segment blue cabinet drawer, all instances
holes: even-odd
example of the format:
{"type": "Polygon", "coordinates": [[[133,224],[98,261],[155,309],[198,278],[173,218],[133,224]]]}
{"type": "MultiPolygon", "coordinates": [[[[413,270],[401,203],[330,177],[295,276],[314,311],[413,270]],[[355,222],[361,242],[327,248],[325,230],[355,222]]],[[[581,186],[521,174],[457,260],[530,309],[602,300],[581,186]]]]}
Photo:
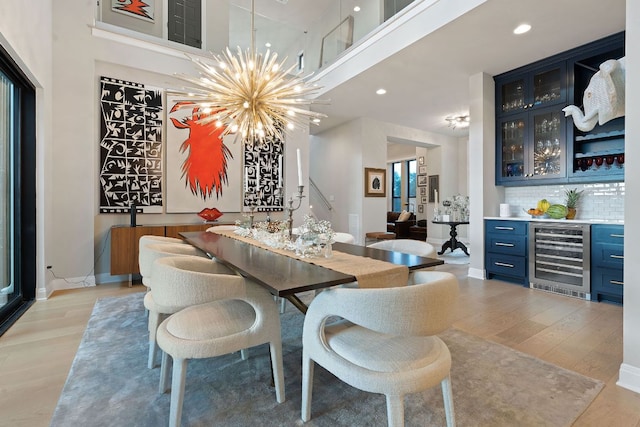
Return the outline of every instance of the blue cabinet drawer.
{"type": "Polygon", "coordinates": [[[624,277],[622,269],[593,268],[591,274],[591,288],[592,300],[599,301],[603,299],[611,300],[622,303],[624,283],[623,284],[624,277]]]}
{"type": "Polygon", "coordinates": [[[618,269],[622,269],[624,262],[624,255],[623,246],[618,244],[600,243],[592,243],[591,250],[591,265],[598,267],[604,267],[618,269]]]}
{"type": "Polygon", "coordinates": [[[497,220],[487,220],[485,223],[485,231],[486,235],[517,235],[526,236],[528,233],[528,221],[519,221],[497,220]]]}
{"type": "Polygon", "coordinates": [[[592,243],[603,243],[618,244],[622,246],[624,243],[624,226],[620,225],[611,225],[597,224],[591,226],[591,239],[592,243]]]}
{"type": "Polygon", "coordinates": [[[505,254],[515,256],[525,256],[527,249],[527,236],[493,235],[489,234],[487,237],[486,248],[487,252],[505,254]]]}
{"type": "Polygon", "coordinates": [[[492,274],[510,276],[525,279],[527,275],[527,265],[525,257],[512,256],[492,253],[487,253],[486,267],[487,273],[492,274]]]}

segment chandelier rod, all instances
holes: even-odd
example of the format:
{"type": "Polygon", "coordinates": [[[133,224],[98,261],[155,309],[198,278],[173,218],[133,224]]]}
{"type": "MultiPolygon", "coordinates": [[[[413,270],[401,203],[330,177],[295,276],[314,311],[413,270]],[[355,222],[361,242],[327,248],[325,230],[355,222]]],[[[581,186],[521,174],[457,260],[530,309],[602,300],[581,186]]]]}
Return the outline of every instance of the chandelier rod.
{"type": "Polygon", "coordinates": [[[251,52],[255,54],[255,27],[254,23],[255,9],[255,0],[251,0],[251,17],[250,21],[251,29],[251,35],[250,44],[251,52]]]}

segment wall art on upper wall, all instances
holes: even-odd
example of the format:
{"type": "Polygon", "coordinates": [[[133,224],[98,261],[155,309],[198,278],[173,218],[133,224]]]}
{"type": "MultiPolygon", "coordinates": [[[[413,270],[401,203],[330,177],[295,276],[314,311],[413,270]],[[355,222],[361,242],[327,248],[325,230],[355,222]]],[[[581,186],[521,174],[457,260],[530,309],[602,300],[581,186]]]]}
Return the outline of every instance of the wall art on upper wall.
{"type": "Polygon", "coordinates": [[[142,84],[101,76],[100,83],[100,213],[119,213],[128,212],[131,205],[138,205],[138,212],[147,213],[161,213],[163,204],[162,189],[162,134],[163,116],[162,89],[146,87],[142,84]]]}
{"type": "Polygon", "coordinates": [[[191,107],[190,103],[181,102],[179,98],[167,95],[168,116],[169,120],[167,127],[166,160],[166,209],[168,213],[196,213],[207,207],[214,207],[223,212],[240,212],[242,207],[242,143],[232,134],[219,139],[224,129],[198,123],[199,119],[210,113],[201,112],[197,106],[191,107]]]}
{"type": "Polygon", "coordinates": [[[112,8],[113,11],[154,23],[155,0],[111,0],[112,8]]]}
{"type": "Polygon", "coordinates": [[[271,137],[266,139],[262,145],[258,143],[245,147],[244,156],[244,197],[243,206],[245,211],[254,206],[258,212],[283,211],[284,207],[283,161],[284,155],[284,145],[283,141],[271,137]]]}

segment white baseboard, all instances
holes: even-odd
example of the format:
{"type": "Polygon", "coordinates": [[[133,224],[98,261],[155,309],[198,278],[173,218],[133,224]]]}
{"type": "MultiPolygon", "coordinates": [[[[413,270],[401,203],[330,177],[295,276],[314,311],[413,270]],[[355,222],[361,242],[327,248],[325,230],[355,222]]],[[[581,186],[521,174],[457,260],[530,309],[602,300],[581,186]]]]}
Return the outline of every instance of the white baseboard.
{"type": "Polygon", "coordinates": [[[619,373],[619,378],[616,384],[621,387],[625,388],[632,391],[636,393],[640,393],[640,368],[630,365],[623,363],[620,368],[619,373]]]}
{"type": "Polygon", "coordinates": [[[57,278],[48,283],[47,289],[38,289],[38,299],[48,299],[54,291],[59,290],[77,289],[87,287],[95,287],[96,283],[95,276],[92,275],[86,276],[70,278],[57,278]]]}
{"type": "Polygon", "coordinates": [[[472,268],[470,267],[468,270],[468,277],[474,278],[476,279],[485,280],[486,278],[485,271],[484,269],[472,268]]]}

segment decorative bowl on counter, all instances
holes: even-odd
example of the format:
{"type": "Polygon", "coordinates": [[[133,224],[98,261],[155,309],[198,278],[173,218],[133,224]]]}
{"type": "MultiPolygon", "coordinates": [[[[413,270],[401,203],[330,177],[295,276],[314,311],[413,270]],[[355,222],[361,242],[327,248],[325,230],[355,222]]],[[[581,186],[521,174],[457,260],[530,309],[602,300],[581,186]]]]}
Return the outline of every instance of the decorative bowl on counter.
{"type": "Polygon", "coordinates": [[[216,208],[205,208],[197,214],[200,218],[201,218],[206,222],[211,222],[216,220],[224,214],[216,208]]]}
{"type": "Polygon", "coordinates": [[[534,213],[530,212],[535,210],[532,207],[532,209],[527,210],[523,209],[524,212],[532,218],[535,219],[548,219],[549,217],[547,214],[539,210],[536,211],[541,213],[537,214],[539,213],[534,213]]]}

